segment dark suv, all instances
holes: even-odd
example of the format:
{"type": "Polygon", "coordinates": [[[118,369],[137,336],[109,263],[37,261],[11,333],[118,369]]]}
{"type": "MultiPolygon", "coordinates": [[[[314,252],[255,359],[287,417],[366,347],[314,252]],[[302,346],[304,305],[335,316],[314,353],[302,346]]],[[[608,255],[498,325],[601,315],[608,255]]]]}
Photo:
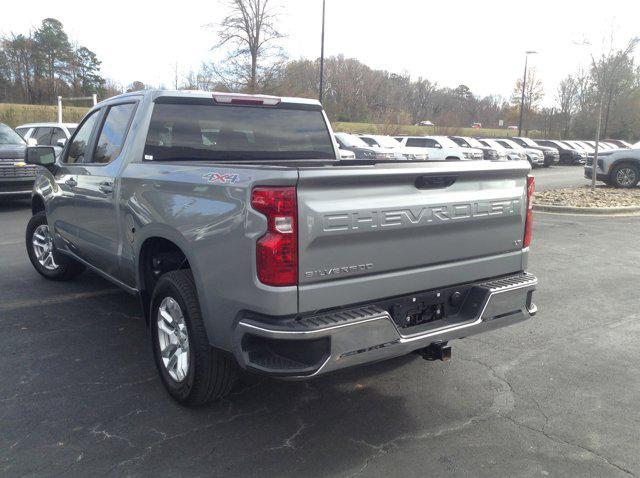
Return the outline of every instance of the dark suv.
{"type": "Polygon", "coordinates": [[[537,143],[533,140],[529,138],[525,137],[511,137],[509,138],[521,146],[527,148],[536,149],[543,152],[544,158],[544,162],[543,167],[550,167],[551,165],[558,164],[560,160],[560,154],[559,150],[555,147],[544,146],[537,143]]]}
{"type": "Polygon", "coordinates": [[[7,125],[0,123],[0,198],[25,196],[26,197],[30,196],[33,186],[36,174],[36,166],[25,164],[25,158],[26,144],[22,137],[7,125]]]}
{"type": "Polygon", "coordinates": [[[586,164],[587,154],[583,151],[579,151],[563,142],[558,140],[551,140],[535,139],[536,145],[549,147],[557,149],[559,153],[559,162],[565,164],[586,164]]]}

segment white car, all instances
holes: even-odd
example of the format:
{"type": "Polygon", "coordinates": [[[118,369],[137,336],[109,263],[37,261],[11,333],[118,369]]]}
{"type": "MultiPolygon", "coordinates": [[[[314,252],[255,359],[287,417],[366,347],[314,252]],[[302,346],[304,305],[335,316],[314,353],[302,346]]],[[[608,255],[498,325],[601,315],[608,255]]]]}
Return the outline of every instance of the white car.
{"type": "Polygon", "coordinates": [[[374,146],[392,151],[398,160],[426,160],[430,157],[427,152],[420,148],[403,147],[397,140],[389,136],[364,134],[359,136],[362,140],[371,146],[374,146]]]}
{"type": "Polygon", "coordinates": [[[477,140],[481,142],[480,143],[495,150],[498,154],[501,159],[504,158],[510,160],[527,160],[526,154],[522,151],[518,151],[513,149],[508,149],[503,145],[498,142],[494,139],[490,138],[486,138],[477,140]]]}
{"type": "Polygon", "coordinates": [[[474,159],[471,157],[467,157],[463,151],[464,148],[460,147],[452,141],[447,142],[435,137],[425,136],[404,136],[395,138],[403,147],[420,148],[428,154],[430,160],[459,160],[474,159]]]}
{"type": "Polygon", "coordinates": [[[18,126],[15,130],[19,134],[27,141],[31,140],[30,142],[36,141],[39,146],[53,146],[55,150],[62,149],[77,127],[78,123],[31,123],[18,126]]]}
{"type": "Polygon", "coordinates": [[[506,149],[512,149],[520,152],[524,152],[525,156],[525,159],[527,159],[533,168],[540,167],[544,165],[544,154],[540,149],[529,148],[523,147],[514,141],[509,139],[495,139],[498,143],[503,145],[506,149]]]}

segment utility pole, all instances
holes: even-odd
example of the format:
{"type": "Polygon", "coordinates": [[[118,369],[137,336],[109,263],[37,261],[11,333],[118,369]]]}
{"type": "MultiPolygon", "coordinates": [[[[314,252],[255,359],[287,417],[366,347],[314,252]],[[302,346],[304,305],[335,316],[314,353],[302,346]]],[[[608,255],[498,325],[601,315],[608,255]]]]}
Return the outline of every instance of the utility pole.
{"type": "Polygon", "coordinates": [[[522,88],[520,110],[518,132],[518,136],[522,136],[523,114],[524,110],[525,98],[525,90],[527,74],[527,70],[528,56],[531,54],[536,54],[536,51],[525,51],[525,62],[523,79],[522,84],[522,88]]]}
{"type": "Polygon", "coordinates": [[[325,4],[326,0],[323,0],[322,9],[322,19],[321,42],[320,69],[319,84],[319,101],[322,102],[323,98],[323,87],[324,65],[324,54],[325,32],[325,4]]]}

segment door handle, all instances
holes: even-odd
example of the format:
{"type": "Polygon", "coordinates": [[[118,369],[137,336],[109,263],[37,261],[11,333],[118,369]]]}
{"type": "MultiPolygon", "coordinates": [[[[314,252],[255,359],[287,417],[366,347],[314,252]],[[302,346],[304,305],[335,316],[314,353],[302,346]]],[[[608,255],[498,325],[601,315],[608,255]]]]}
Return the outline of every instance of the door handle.
{"type": "Polygon", "coordinates": [[[434,175],[430,176],[426,175],[418,178],[417,179],[415,184],[417,189],[437,189],[446,188],[454,184],[457,179],[457,175],[434,175]]]}
{"type": "Polygon", "coordinates": [[[70,177],[72,178],[68,178],[65,182],[66,185],[73,188],[77,186],[77,182],[74,178],[70,177]]]}
{"type": "Polygon", "coordinates": [[[98,189],[105,194],[112,194],[113,192],[113,183],[106,181],[99,184],[98,189]]]}

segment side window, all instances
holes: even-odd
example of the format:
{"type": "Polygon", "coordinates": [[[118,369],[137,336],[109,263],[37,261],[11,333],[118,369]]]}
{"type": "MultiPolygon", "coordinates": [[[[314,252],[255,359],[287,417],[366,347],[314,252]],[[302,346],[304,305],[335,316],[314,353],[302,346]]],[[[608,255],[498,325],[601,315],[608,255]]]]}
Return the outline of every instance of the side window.
{"type": "Polygon", "coordinates": [[[24,138],[27,133],[29,130],[29,128],[16,128],[15,130],[20,136],[24,138]]]}
{"type": "Polygon", "coordinates": [[[98,139],[93,157],[92,162],[105,164],[114,160],[121,152],[132,115],[135,109],[135,103],[128,103],[113,106],[109,108],[98,139]]]}
{"type": "Polygon", "coordinates": [[[436,141],[432,139],[428,138],[425,139],[426,147],[440,149],[442,149],[442,146],[436,141]]]}
{"type": "Polygon", "coordinates": [[[502,146],[508,149],[513,149],[511,145],[503,141],[499,140],[496,141],[502,146]]]}
{"type": "Polygon", "coordinates": [[[32,137],[37,141],[38,145],[48,146],[52,144],[51,141],[52,128],[48,127],[38,127],[32,135],[32,137]]]}
{"type": "Polygon", "coordinates": [[[427,147],[427,143],[426,139],[422,138],[408,138],[406,142],[406,146],[409,147],[427,147]]]}
{"type": "Polygon", "coordinates": [[[99,115],[100,110],[96,110],[84,121],[77,131],[68,149],[64,162],[72,164],[85,162],[85,156],[87,152],[88,143],[91,137],[92,132],[99,115]]]}
{"type": "Polygon", "coordinates": [[[64,132],[61,128],[53,128],[53,130],[51,138],[51,145],[56,146],[58,141],[61,140],[65,140],[66,142],[66,136],[64,132]]]}

